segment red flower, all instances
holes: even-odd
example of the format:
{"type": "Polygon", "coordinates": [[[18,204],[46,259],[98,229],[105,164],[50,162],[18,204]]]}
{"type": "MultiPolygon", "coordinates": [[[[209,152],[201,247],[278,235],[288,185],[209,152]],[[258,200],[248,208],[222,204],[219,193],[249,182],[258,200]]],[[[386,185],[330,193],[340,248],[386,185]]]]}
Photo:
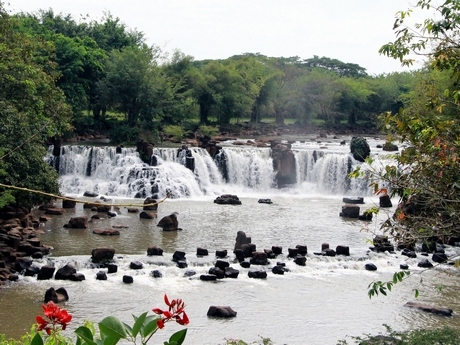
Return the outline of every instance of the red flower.
{"type": "Polygon", "coordinates": [[[44,317],[38,316],[36,318],[36,322],[39,324],[38,331],[45,330],[49,336],[51,332],[50,324],[54,330],[56,325],[61,325],[62,330],[66,330],[67,324],[72,320],[72,315],[70,314],[64,309],[59,308],[59,307],[51,301],[46,304],[42,305],[44,315],[47,319],[42,318],[44,317]]]}
{"type": "Polygon", "coordinates": [[[176,322],[182,325],[185,325],[189,323],[189,319],[187,315],[184,310],[186,304],[180,299],[175,299],[170,301],[167,295],[165,293],[164,300],[165,304],[169,307],[169,310],[163,310],[157,307],[151,310],[156,314],[162,315],[163,317],[157,320],[157,324],[160,329],[164,328],[165,323],[174,319],[176,322]]]}

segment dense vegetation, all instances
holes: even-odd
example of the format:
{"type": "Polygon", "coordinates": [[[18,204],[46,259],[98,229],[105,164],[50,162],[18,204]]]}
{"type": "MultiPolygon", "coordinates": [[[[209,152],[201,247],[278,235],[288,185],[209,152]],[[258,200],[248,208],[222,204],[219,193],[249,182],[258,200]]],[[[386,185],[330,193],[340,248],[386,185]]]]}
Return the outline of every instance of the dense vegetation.
{"type": "Polygon", "coordinates": [[[56,64],[57,79],[56,84],[65,94],[67,104],[71,106],[73,114],[73,124],[76,130],[82,132],[90,130],[112,130],[111,138],[115,143],[136,141],[140,137],[150,141],[159,141],[158,133],[171,126],[168,130],[185,133],[196,130],[200,125],[225,126],[232,123],[246,121],[256,124],[265,121],[283,125],[286,119],[303,126],[321,123],[331,127],[344,124],[352,129],[363,123],[375,128],[377,115],[387,111],[397,112],[413,86],[415,75],[411,73],[395,73],[370,77],[364,68],[356,64],[343,62],[336,59],[316,56],[306,59],[295,57],[269,57],[257,54],[236,55],[224,60],[194,61],[193,57],[178,51],[168,55],[155,45],[149,46],[143,33],[128,29],[119,19],[107,14],[99,21],[84,19],[77,22],[70,15],[56,14],[50,9],[32,13],[15,14],[12,18],[16,23],[15,30],[32,40],[45,42],[53,51],[42,50],[38,53],[43,61],[51,61],[56,64]]]}

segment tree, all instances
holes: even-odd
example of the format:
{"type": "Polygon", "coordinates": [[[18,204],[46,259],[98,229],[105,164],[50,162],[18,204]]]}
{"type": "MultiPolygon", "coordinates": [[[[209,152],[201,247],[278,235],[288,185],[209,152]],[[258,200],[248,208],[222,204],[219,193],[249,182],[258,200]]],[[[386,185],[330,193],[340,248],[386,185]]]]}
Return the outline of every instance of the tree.
{"type": "MultiPolygon", "coordinates": [[[[49,193],[59,194],[58,174],[44,159],[46,152],[44,144],[46,139],[61,134],[68,126],[70,112],[63,93],[55,84],[58,75],[55,71],[55,65],[51,60],[46,61],[41,58],[46,50],[51,56],[52,48],[47,43],[34,40],[19,32],[17,21],[8,15],[0,2],[0,71],[0,137],[0,180],[2,184],[38,190],[49,193]]],[[[1,188],[0,190],[0,206],[11,203],[23,206],[32,206],[51,199],[42,195],[1,188]]]]}
{"type": "MultiPolygon", "coordinates": [[[[460,115],[458,81],[460,74],[458,67],[460,63],[458,36],[460,25],[460,18],[457,14],[460,9],[460,1],[445,0],[440,7],[432,7],[430,0],[422,0],[417,3],[417,9],[434,9],[441,19],[428,19],[415,27],[418,31],[404,26],[404,22],[410,12],[399,12],[395,25],[397,40],[381,47],[381,53],[400,60],[404,64],[411,64],[413,60],[407,57],[411,54],[424,54],[428,59],[425,70],[421,72],[417,87],[407,101],[406,107],[397,113],[387,113],[384,117],[384,127],[392,137],[398,136],[408,147],[395,157],[396,164],[387,167],[375,177],[386,181],[393,196],[399,196],[401,204],[394,217],[384,224],[385,228],[398,242],[410,244],[420,240],[428,241],[434,238],[446,239],[453,236],[460,236],[460,176],[458,172],[460,168],[460,115]]],[[[376,178],[372,182],[377,191],[380,186],[376,178]]]]}

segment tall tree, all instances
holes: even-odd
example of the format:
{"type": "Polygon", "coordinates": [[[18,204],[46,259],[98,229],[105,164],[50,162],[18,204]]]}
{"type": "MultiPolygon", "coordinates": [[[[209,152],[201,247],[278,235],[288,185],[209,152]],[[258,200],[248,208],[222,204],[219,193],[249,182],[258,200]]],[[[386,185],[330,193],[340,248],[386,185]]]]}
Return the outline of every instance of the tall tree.
{"type": "MultiPolygon", "coordinates": [[[[58,176],[55,170],[43,160],[47,150],[44,145],[46,138],[61,134],[67,128],[70,112],[62,91],[54,85],[56,81],[55,64],[51,61],[44,61],[42,57],[45,50],[52,54],[48,44],[33,39],[19,32],[18,22],[10,17],[0,2],[0,71],[0,137],[0,180],[3,184],[33,189],[51,193],[59,193],[58,176]]],[[[35,194],[0,188],[0,205],[13,202],[26,206],[32,206],[50,199],[39,194],[35,194]]]]}

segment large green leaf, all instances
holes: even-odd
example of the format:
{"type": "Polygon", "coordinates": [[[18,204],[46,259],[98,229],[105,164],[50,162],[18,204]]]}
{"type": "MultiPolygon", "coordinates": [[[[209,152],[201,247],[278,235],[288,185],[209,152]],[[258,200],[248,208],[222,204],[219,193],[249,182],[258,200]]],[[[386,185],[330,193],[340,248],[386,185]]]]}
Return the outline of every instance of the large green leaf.
{"type": "Polygon", "coordinates": [[[132,336],[135,338],[141,329],[143,325],[147,315],[147,312],[146,312],[137,317],[133,315],[135,322],[132,329],[132,336]]]}
{"type": "Polygon", "coordinates": [[[152,334],[156,332],[158,328],[157,321],[159,318],[158,316],[154,315],[149,315],[151,316],[147,316],[144,322],[142,329],[142,336],[145,338],[152,334]]]}
{"type": "Polygon", "coordinates": [[[100,331],[103,336],[105,345],[108,340],[105,338],[110,338],[110,341],[115,341],[115,343],[122,338],[125,339],[127,335],[125,328],[122,322],[117,318],[112,316],[108,316],[99,323],[99,327],[100,331]]]}
{"type": "Polygon", "coordinates": [[[43,345],[43,340],[40,334],[41,333],[37,333],[33,338],[30,345],[43,345]]]}
{"type": "Polygon", "coordinates": [[[75,332],[80,340],[81,338],[84,342],[84,344],[92,345],[96,345],[95,341],[94,343],[93,335],[91,331],[88,327],[83,326],[79,326],[75,331],[75,332]]]}
{"type": "Polygon", "coordinates": [[[187,329],[183,329],[175,333],[170,337],[168,345],[181,345],[185,339],[187,331],[187,329]]]}

